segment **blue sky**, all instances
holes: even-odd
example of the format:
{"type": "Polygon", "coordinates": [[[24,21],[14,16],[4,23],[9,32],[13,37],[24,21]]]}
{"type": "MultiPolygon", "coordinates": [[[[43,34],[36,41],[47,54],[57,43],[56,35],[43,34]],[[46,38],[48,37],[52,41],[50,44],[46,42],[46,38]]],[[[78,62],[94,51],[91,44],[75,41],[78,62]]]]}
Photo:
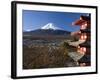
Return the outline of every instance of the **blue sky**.
{"type": "Polygon", "coordinates": [[[79,30],[81,28],[79,26],[75,27],[76,26],[72,26],[72,22],[73,22],[78,19],[79,19],[81,15],[87,15],[87,13],[77,13],[63,12],[53,12],[49,11],[51,12],[47,11],[41,11],[27,10],[23,10],[22,17],[23,31],[29,30],[33,30],[38,29],[47,24],[48,23],[52,23],[57,27],[61,28],[68,31],[72,31],[71,32],[79,30]]]}

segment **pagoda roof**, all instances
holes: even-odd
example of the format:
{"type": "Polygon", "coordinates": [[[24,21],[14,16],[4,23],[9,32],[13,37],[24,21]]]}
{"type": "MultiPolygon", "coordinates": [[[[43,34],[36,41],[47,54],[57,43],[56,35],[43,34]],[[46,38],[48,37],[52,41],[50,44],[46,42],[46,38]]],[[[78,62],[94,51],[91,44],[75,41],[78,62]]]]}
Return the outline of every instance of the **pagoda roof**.
{"type": "Polygon", "coordinates": [[[80,25],[87,21],[90,21],[90,17],[88,16],[80,16],[80,19],[79,19],[72,23],[74,25],[80,25]]]}
{"type": "Polygon", "coordinates": [[[87,41],[81,44],[78,45],[81,47],[85,47],[90,48],[90,41],[87,41]]]}
{"type": "Polygon", "coordinates": [[[79,60],[77,61],[80,63],[90,63],[91,58],[90,55],[85,55],[79,60]]]}
{"type": "Polygon", "coordinates": [[[81,30],[80,28],[81,33],[90,33],[91,32],[90,29],[81,30]]]}
{"type": "Polygon", "coordinates": [[[71,24],[75,25],[80,25],[86,21],[84,20],[77,20],[71,24]]]}

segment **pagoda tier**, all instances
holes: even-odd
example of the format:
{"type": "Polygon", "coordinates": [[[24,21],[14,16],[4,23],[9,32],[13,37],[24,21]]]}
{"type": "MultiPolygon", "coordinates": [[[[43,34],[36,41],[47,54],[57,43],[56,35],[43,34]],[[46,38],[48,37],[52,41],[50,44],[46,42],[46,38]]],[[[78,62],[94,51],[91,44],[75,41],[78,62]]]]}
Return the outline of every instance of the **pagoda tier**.
{"type": "Polygon", "coordinates": [[[79,64],[84,63],[86,64],[83,66],[90,66],[91,64],[91,56],[89,55],[85,55],[80,59],[78,60],[79,64]]]}
{"type": "Polygon", "coordinates": [[[81,40],[90,41],[91,37],[90,39],[90,33],[81,33],[80,38],[79,36],[79,40],[81,40]]]}

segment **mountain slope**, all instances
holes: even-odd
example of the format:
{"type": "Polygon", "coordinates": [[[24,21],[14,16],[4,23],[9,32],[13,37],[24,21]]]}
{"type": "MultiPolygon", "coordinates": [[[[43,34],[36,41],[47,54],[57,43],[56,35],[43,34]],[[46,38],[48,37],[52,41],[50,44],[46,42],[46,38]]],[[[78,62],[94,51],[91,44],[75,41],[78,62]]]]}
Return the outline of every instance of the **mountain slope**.
{"type": "Polygon", "coordinates": [[[62,34],[62,36],[66,35],[64,36],[70,35],[70,32],[68,31],[66,31],[58,27],[55,27],[53,23],[49,23],[39,29],[34,30],[25,32],[22,33],[25,35],[38,36],[53,36],[57,35],[61,36],[62,34]]]}

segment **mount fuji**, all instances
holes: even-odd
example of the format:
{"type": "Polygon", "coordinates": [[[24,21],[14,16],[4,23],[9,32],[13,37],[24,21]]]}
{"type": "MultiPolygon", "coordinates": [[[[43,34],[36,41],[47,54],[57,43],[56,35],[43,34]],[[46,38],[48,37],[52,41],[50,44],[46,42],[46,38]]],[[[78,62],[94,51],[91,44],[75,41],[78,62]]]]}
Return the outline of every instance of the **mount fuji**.
{"type": "Polygon", "coordinates": [[[47,30],[49,29],[56,30],[61,30],[61,28],[57,27],[55,27],[53,23],[49,23],[44,26],[40,28],[42,29],[47,30]]]}
{"type": "Polygon", "coordinates": [[[58,27],[56,27],[53,23],[49,23],[45,25],[40,28],[35,30],[32,30],[24,32],[23,31],[24,35],[38,36],[62,36],[60,35],[65,36],[70,35],[70,32],[68,31],[66,31],[58,27]]]}

